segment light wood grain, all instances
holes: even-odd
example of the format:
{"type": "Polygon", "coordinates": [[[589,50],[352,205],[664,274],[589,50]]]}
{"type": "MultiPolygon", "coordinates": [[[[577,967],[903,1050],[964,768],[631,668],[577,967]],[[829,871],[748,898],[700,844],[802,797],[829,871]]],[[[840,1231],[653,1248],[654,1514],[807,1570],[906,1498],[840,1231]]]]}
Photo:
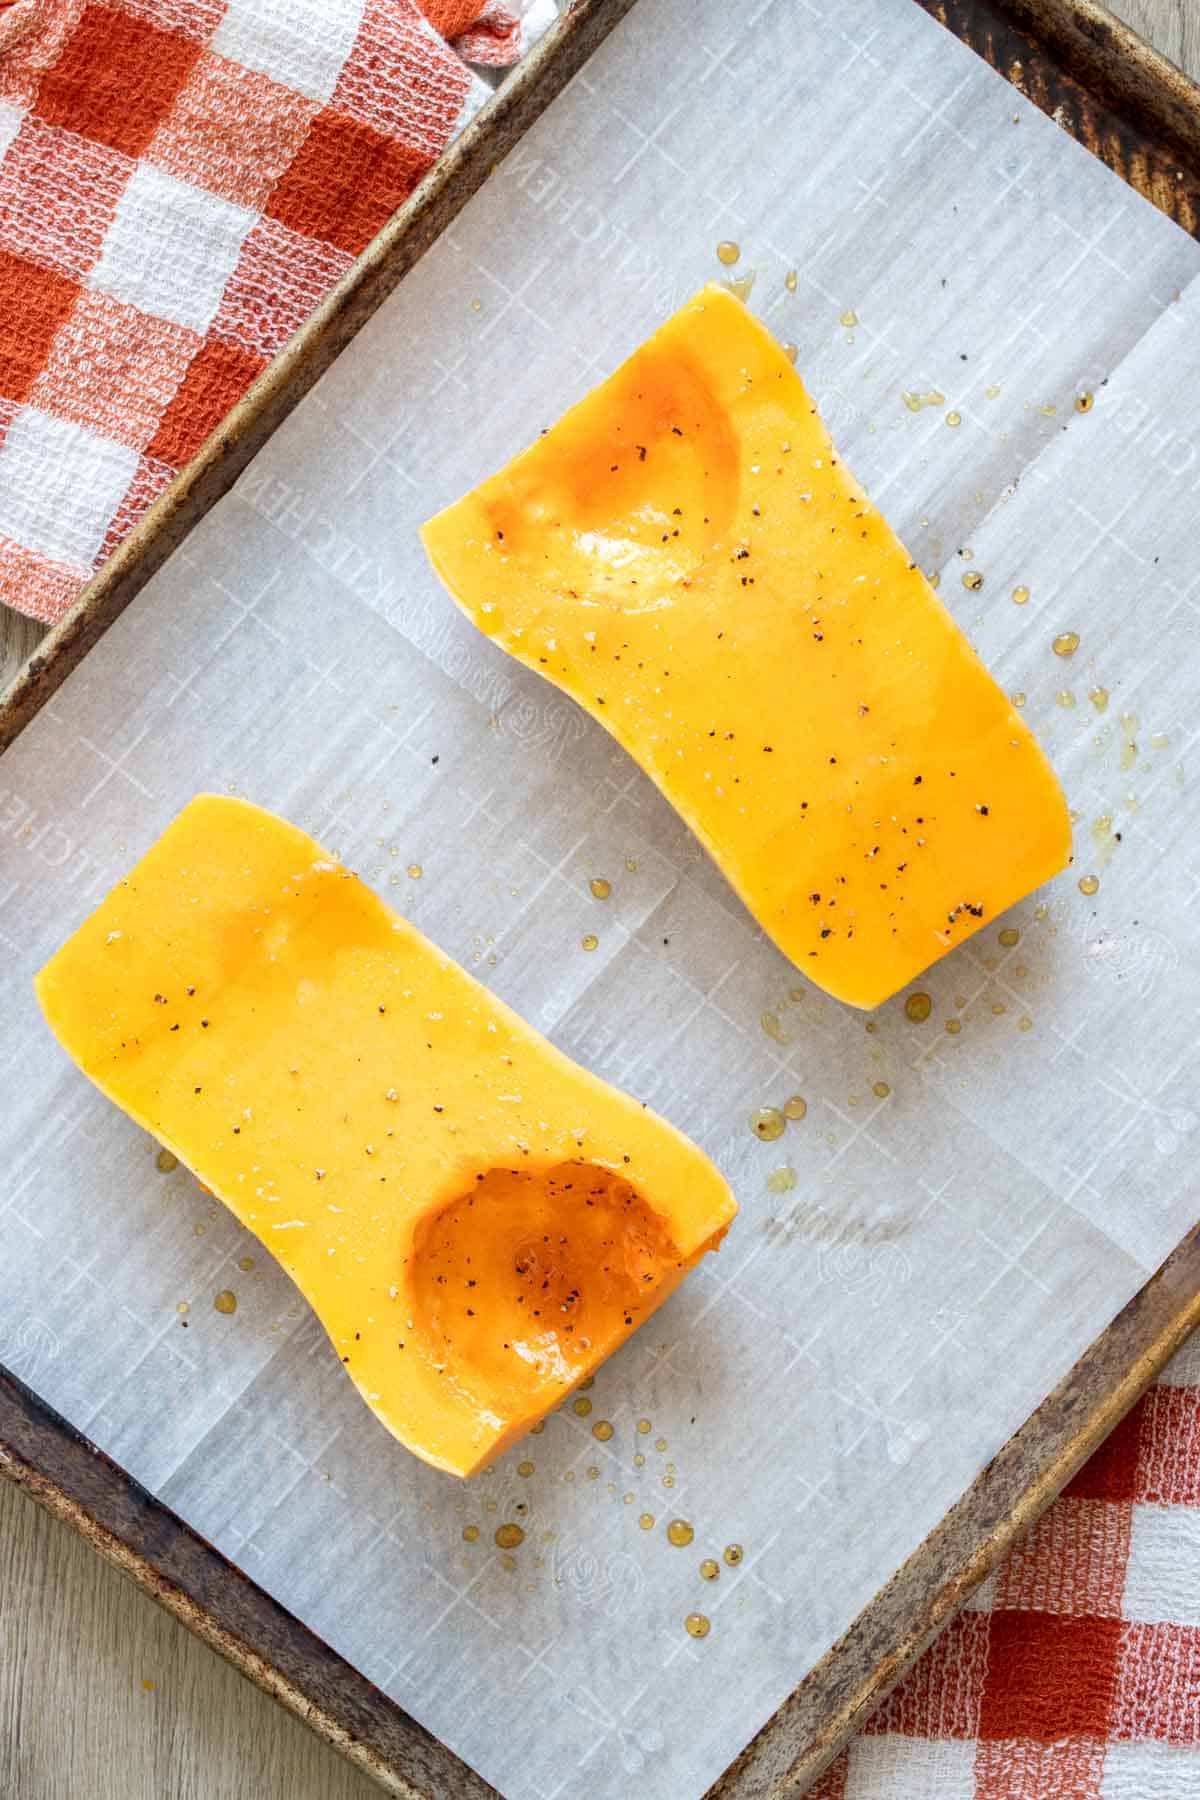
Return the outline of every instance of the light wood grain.
{"type": "MultiPolygon", "coordinates": [[[[0,1795],[12,1800],[367,1800],[379,1790],[203,1646],[62,1526],[42,1514],[27,1498],[0,1482],[0,1795]]],[[[1196,78],[1200,80],[1200,7],[1195,0],[1111,0],[1111,9],[1196,78]]],[[[0,688],[43,636],[43,629],[0,608],[0,688]]]]}
{"type": "Polygon", "coordinates": [[[1200,7],[1195,0],[1107,0],[1109,9],[1187,72],[1196,80],[1200,80],[1200,7]]]}
{"type": "Polygon", "coordinates": [[[7,1800],[371,1800],[379,1789],[155,1605],[73,1533],[8,1484],[0,1481],[0,1794],[7,1800]]]}
{"type": "Polygon", "coordinates": [[[45,635],[48,628],[18,614],[0,603],[0,692],[4,689],[10,680],[45,635]]]}

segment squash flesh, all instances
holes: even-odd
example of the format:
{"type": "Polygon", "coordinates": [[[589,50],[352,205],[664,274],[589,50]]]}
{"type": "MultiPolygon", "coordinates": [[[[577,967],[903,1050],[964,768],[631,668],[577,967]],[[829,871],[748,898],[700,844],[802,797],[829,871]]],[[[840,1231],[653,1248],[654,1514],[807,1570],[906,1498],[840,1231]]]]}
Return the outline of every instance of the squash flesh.
{"type": "Polygon", "coordinates": [[[836,452],[798,376],[773,338],[726,289],[707,287],[670,320],[634,356],[505,469],[424,526],[426,550],[451,595],[480,628],[576,699],[619,740],[676,806],[777,945],[821,987],[856,1006],[873,1007],[1065,865],[1070,855],[1069,818],[1059,785],[1038,744],[836,452]]]}
{"type": "Polygon", "coordinates": [[[736,1209],[726,1184],[705,1156],[670,1126],[565,1058],[298,829],[241,800],[198,796],[36,977],[41,1008],[66,1050],[103,1091],[180,1158],[275,1255],[313,1306],[356,1385],[386,1426],[427,1462],[464,1476],[485,1465],[616,1348],[724,1233],[736,1209]],[[551,1316],[532,1317],[542,1291],[530,1252],[557,1221],[551,1316]],[[611,1281],[596,1264],[602,1239],[639,1279],[611,1281]],[[597,1232],[596,1189],[615,1195],[597,1232]]]}

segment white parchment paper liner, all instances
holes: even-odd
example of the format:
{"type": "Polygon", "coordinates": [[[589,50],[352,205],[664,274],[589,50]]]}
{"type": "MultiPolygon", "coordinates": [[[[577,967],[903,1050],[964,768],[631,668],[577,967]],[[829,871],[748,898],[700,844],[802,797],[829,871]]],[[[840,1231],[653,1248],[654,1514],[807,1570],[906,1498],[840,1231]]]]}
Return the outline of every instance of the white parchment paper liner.
{"type": "Polygon", "coordinates": [[[704,1790],[1192,1223],[1186,1189],[1197,1158],[1198,826],[1195,784],[1200,251],[919,11],[896,0],[775,0],[749,18],[715,0],[643,0],[0,764],[0,1357],[514,1800],[574,1793],[681,1800],[704,1790]],[[240,791],[306,824],[566,1049],[697,1135],[733,1180],[744,1208],[727,1245],[597,1378],[590,1419],[568,1412],[468,1487],[432,1473],[392,1442],[358,1401],[310,1315],[266,1256],[69,1067],[40,1022],[31,973],[193,791],[240,791]],[[1079,811],[1077,869],[1010,917],[1015,947],[990,928],[930,973],[931,1018],[914,1026],[897,1002],[869,1021],[810,990],[769,946],[662,801],[597,727],[471,632],[425,567],[417,522],[519,448],[710,275],[723,237],[758,271],[751,303],[790,341],[844,451],[1044,739],[1079,811]],[[809,1110],[775,1145],[755,1141],[747,1114],[799,1092],[809,1110]],[[508,1569],[491,1539],[503,1520],[521,1520],[526,1540],[508,1569]],[[735,1540],[745,1560],[705,1584],[697,1563],[735,1540]],[[670,1548],[663,1526],[678,1514],[696,1527],[691,1548],[670,1548]],[[699,1644],[682,1627],[693,1609],[713,1620],[699,1644]],[[1062,630],[1081,635],[1069,662],[1050,651],[1062,630]],[[223,1287],[238,1293],[235,1317],[212,1310],[223,1287]],[[787,1165],[796,1187],[772,1193],[767,1176],[787,1165]]]}

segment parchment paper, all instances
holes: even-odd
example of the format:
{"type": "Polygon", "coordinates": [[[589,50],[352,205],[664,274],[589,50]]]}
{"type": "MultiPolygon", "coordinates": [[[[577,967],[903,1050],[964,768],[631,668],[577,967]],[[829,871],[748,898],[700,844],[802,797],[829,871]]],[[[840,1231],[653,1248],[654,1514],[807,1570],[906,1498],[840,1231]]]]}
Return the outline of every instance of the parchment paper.
{"type": "Polygon", "coordinates": [[[0,764],[1,1094],[0,1357],[514,1800],[578,1793],[683,1800],[702,1792],[1193,1223],[1200,862],[1195,765],[1200,250],[904,0],[774,0],[750,16],[717,0],[644,0],[0,764]],[[590,1418],[568,1410],[467,1487],[432,1472],[390,1440],[358,1400],[303,1304],[259,1248],[69,1067],[40,1021],[28,984],[36,967],[192,793],[206,787],[243,792],[307,825],[559,1044],[693,1132],[733,1180],[743,1209],[726,1245],[596,1378],[590,1418]],[[599,729],[472,633],[425,567],[416,524],[522,445],[705,279],[727,237],[758,272],[752,302],[790,342],[846,453],[1048,745],[1079,813],[1076,868],[1009,918],[1015,946],[990,927],[923,980],[933,1010],[915,1025],[899,1000],[870,1020],[820,996],[771,949],[666,806],[599,729]],[[798,1093],[809,1107],[776,1144],[758,1143],[747,1115],[798,1093]],[[707,1584],[697,1565],[736,1541],[745,1557],[707,1584]],[[492,1534],[512,1519],[527,1535],[507,1567],[492,1534]],[[663,1527],[675,1515],[693,1522],[694,1544],[672,1548],[663,1527]],[[713,1621],[703,1642],[683,1630],[693,1610],[713,1621]],[[1050,648],[1064,630],[1081,638],[1070,660],[1050,648]]]}

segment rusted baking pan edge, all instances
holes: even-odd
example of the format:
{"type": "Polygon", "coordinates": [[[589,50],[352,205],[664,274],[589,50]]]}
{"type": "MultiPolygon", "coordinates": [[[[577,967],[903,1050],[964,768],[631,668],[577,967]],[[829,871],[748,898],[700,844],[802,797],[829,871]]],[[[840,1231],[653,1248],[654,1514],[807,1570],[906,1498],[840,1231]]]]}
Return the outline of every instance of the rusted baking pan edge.
{"type": "Polygon", "coordinates": [[[0,1470],[54,1515],[75,1528],[92,1546],[243,1673],[297,1715],[392,1794],[407,1800],[496,1800],[496,1791],[370,1682],[8,1372],[0,1371],[0,1470]]]}
{"type": "Polygon", "coordinates": [[[782,1800],[804,1793],[1022,1533],[1030,1527],[1147,1388],[1200,1321],[1200,1230],[1194,1230],[1131,1300],[1024,1425],[1010,1439],[952,1509],[822,1659],[712,1789],[706,1800],[782,1800]]]}
{"type": "MultiPolygon", "coordinates": [[[[1200,1235],[1199,1229],[1184,1240],[1000,1452],[711,1789],[707,1800],[789,1800],[805,1791],[983,1580],[1131,1408],[1200,1321],[1200,1235]]],[[[495,1790],[10,1374],[0,1373],[0,1472],[69,1524],[193,1631],[393,1794],[408,1800],[486,1800],[495,1790]]]]}
{"type": "MultiPolygon", "coordinates": [[[[630,7],[634,0],[574,0],[558,23],[382,231],[96,575],[60,624],[45,638],[0,698],[0,752],[32,717],[84,654],[242,471],[253,455],[466,202],[483,180],[630,7]]],[[[1191,233],[1200,237],[1200,88],[1093,0],[915,0],[1130,184],[1191,233]]]]}
{"type": "Polygon", "coordinates": [[[1193,236],[1200,236],[1200,87],[1096,0],[916,0],[920,5],[986,60],[1042,110],[1193,236]]]}
{"type": "MultiPolygon", "coordinates": [[[[711,1800],[780,1800],[805,1790],[1021,1532],[1028,1528],[1200,1321],[1200,1239],[1192,1235],[1124,1310],[716,1784],[711,1800]]],[[[16,1381],[0,1369],[0,1469],[77,1530],[201,1636],[392,1792],[417,1800],[475,1800],[494,1791],[374,1687],[16,1381]]],[[[628,8],[633,0],[580,0],[448,155],[240,403],[47,638],[0,702],[0,750],[11,740],[204,513],[225,492],[250,458],[628,8]]],[[[916,0],[1138,190],[1195,235],[1200,235],[1200,91],[1091,0],[916,0]]]]}
{"type": "Polygon", "coordinates": [[[573,0],[560,19],[457,140],[235,406],[84,589],[66,616],[42,641],[0,697],[0,752],[9,744],[204,515],[226,493],[254,455],[446,227],[628,9],[634,0],[573,0]]]}

